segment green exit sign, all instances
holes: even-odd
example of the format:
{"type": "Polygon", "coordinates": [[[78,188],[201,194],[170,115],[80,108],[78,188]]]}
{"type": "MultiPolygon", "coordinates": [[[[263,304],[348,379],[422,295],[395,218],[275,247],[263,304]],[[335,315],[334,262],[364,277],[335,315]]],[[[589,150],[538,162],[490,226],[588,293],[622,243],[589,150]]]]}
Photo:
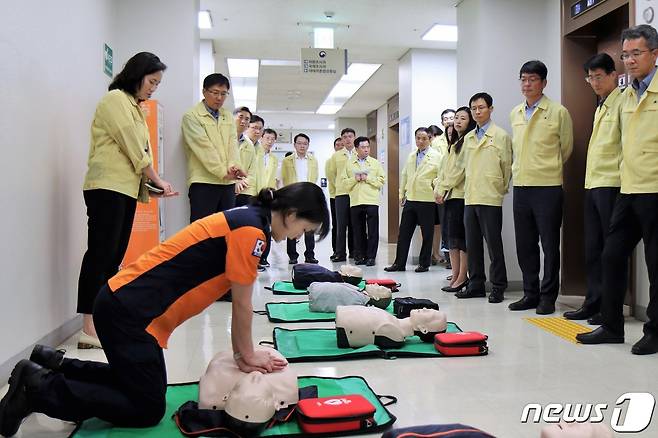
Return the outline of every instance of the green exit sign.
{"type": "Polygon", "coordinates": [[[111,47],[110,47],[106,44],[104,44],[104,73],[110,77],[111,79],[113,75],[113,51],[111,47]]]}

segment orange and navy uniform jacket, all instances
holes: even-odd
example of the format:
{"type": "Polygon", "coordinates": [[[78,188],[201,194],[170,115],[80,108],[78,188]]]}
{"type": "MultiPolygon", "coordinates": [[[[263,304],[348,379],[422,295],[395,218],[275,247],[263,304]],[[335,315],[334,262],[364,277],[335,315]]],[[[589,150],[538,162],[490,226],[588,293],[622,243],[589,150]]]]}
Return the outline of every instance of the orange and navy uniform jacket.
{"type": "Polygon", "coordinates": [[[245,206],[214,214],[194,222],[158,246],[143,255],[108,281],[109,288],[131,316],[142,323],[148,333],[154,337],[162,348],[166,348],[169,337],[174,329],[186,320],[204,310],[229,290],[232,282],[244,285],[251,285],[257,277],[257,265],[267,244],[266,233],[270,232],[270,211],[256,206],[245,206]]]}

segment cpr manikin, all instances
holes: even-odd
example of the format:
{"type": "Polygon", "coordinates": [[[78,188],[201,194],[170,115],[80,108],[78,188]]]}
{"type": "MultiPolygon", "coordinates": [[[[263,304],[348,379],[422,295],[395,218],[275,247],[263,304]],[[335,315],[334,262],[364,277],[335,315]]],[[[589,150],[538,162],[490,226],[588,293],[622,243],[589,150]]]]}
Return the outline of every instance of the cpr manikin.
{"type": "MultiPolygon", "coordinates": [[[[219,352],[210,362],[205,373],[201,378],[199,384],[199,409],[224,410],[231,430],[254,431],[261,429],[269,422],[278,410],[297,404],[298,400],[298,391],[297,376],[290,367],[286,366],[283,370],[265,374],[255,371],[249,374],[241,371],[235,361],[231,352],[219,352]]],[[[271,348],[257,346],[254,350],[264,350],[276,357],[284,359],[279,352],[271,348]]]]}
{"type": "Polygon", "coordinates": [[[399,319],[385,310],[375,307],[351,306],[338,306],[336,312],[336,327],[338,348],[355,348],[373,344],[383,348],[399,348],[403,346],[407,336],[419,335],[423,341],[432,342],[434,334],[446,331],[447,322],[446,315],[441,311],[430,309],[416,309],[411,311],[409,318],[399,319]]]}

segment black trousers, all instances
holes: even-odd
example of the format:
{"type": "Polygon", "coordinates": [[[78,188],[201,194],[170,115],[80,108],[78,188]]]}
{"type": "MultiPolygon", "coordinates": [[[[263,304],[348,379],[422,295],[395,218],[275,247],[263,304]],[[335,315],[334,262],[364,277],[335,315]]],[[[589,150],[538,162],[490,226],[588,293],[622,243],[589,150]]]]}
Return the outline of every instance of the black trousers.
{"type": "Polygon", "coordinates": [[[266,248],[261,257],[260,262],[262,264],[266,263],[269,261],[267,259],[269,255],[272,243],[271,233],[269,234],[266,233],[267,244],[266,248]]]}
{"type": "Polygon", "coordinates": [[[377,253],[379,237],[379,222],[378,205],[358,205],[350,208],[351,219],[352,223],[352,228],[354,232],[354,253],[355,259],[375,259],[377,253]]]}
{"type": "Polygon", "coordinates": [[[502,220],[503,216],[502,207],[483,205],[465,205],[464,218],[466,237],[466,245],[468,249],[468,262],[469,290],[478,291],[484,290],[486,279],[484,265],[484,255],[483,238],[487,244],[488,252],[491,263],[489,269],[489,279],[494,289],[504,291],[507,286],[507,274],[503,247],[502,232],[502,220]]]}
{"type": "Polygon", "coordinates": [[[332,248],[333,254],[336,254],[336,230],[337,228],[335,202],[335,198],[330,198],[330,202],[331,224],[331,236],[332,248]]]}
{"type": "MultiPolygon", "coordinates": [[[[602,187],[585,190],[584,221],[587,292],[583,307],[596,311],[600,309],[602,290],[602,255],[616,199],[620,189],[616,187],[602,187]]],[[[627,264],[623,264],[622,272],[627,264]]]]}
{"type": "Polygon", "coordinates": [[[88,223],[88,245],[82,261],[78,285],[78,291],[77,312],[83,314],[92,314],[94,302],[101,287],[113,276],[117,273],[128,246],[136,209],[136,199],[114,191],[102,189],[84,190],[83,195],[87,209],[88,223]]]}
{"type": "Polygon", "coordinates": [[[435,202],[406,201],[402,213],[396,251],[395,264],[399,266],[405,266],[411,242],[416,226],[421,226],[422,242],[419,258],[419,265],[429,267],[431,263],[431,257],[434,227],[435,202]]]}
{"type": "MultiPolygon", "coordinates": [[[[314,232],[312,231],[304,233],[305,246],[305,250],[304,255],[306,260],[314,258],[315,236],[314,232]]],[[[298,241],[291,239],[287,239],[287,254],[290,259],[297,259],[299,256],[296,246],[298,241]]]]}
{"type": "Polygon", "coordinates": [[[629,257],[641,238],[644,242],[645,255],[649,281],[649,303],[647,309],[648,322],[644,323],[644,333],[658,334],[658,193],[646,194],[620,194],[615,204],[602,256],[603,283],[601,311],[603,318],[604,326],[613,331],[623,333],[624,320],[623,313],[623,304],[628,282],[627,268],[629,257]]]}
{"type": "Polygon", "coordinates": [[[233,184],[226,185],[199,183],[192,183],[189,188],[188,195],[190,202],[190,223],[212,214],[233,208],[236,204],[235,185],[233,184]]]}
{"type": "Polygon", "coordinates": [[[349,195],[340,195],[335,197],[336,223],[337,227],[336,236],[336,247],[335,254],[340,257],[346,257],[348,249],[351,256],[353,249],[353,231],[350,216],[350,202],[349,195]]]}
{"type": "Polygon", "coordinates": [[[98,295],[94,309],[94,323],[109,363],[64,359],[60,372],[54,372],[43,378],[40,390],[28,393],[28,399],[35,412],[39,412],[61,420],[79,422],[92,417],[97,417],[114,425],[125,427],[148,427],[156,424],[164,417],[166,405],[165,399],[167,380],[165,364],[162,350],[154,338],[144,330],[148,322],[140,322],[129,316],[129,311],[116,299],[105,284],[98,295]]]}
{"type": "Polygon", "coordinates": [[[563,191],[561,186],[551,186],[547,187],[514,187],[513,208],[517,255],[523,278],[524,295],[532,300],[543,300],[554,303],[559,293],[560,253],[560,230],[562,222],[563,198],[563,191]],[[540,265],[539,240],[544,254],[544,275],[540,287],[539,277],[540,265]]]}
{"type": "Polygon", "coordinates": [[[242,194],[238,194],[236,197],[235,202],[235,206],[241,206],[248,205],[251,200],[253,197],[252,195],[242,194]]]}

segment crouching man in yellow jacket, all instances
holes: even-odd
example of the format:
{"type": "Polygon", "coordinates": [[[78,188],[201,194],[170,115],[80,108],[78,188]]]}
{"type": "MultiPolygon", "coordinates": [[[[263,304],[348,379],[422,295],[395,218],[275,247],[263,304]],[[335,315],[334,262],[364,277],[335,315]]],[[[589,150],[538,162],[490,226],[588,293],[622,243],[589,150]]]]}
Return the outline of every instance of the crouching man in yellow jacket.
{"type": "Polygon", "coordinates": [[[379,193],[385,182],[384,170],[378,160],[369,156],[370,148],[369,139],[365,137],[357,137],[354,142],[356,152],[356,156],[347,163],[343,182],[348,192],[350,199],[350,211],[352,226],[354,233],[355,265],[374,266],[378,247],[379,233],[378,234],[379,222],[378,206],[380,201],[379,193]]]}

